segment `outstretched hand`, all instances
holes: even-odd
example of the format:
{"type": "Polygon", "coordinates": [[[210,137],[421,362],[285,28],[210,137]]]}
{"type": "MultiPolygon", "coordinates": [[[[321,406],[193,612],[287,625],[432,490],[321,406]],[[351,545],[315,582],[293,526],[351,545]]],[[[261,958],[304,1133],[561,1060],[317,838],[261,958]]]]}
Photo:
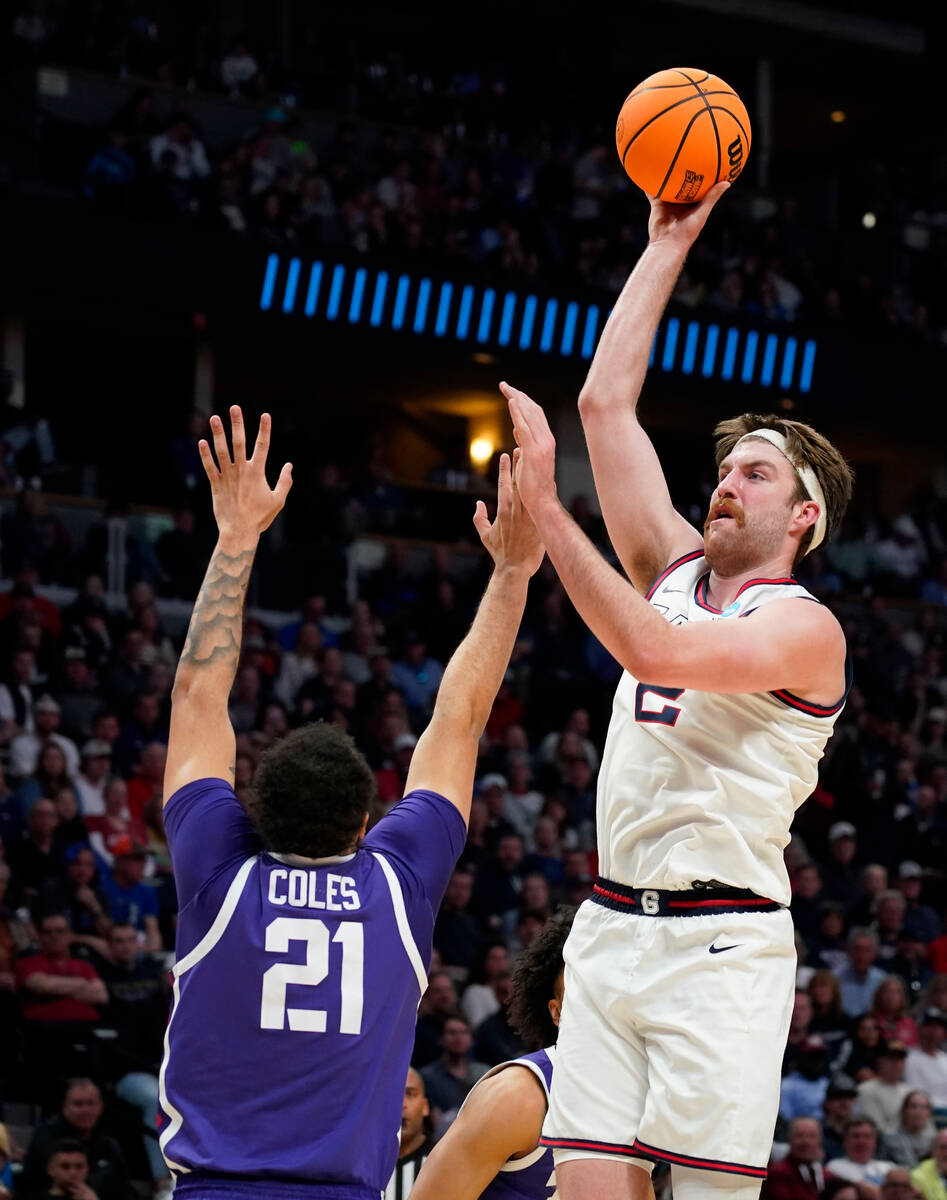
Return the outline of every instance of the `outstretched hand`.
{"type": "Polygon", "coordinates": [[[686,252],[693,245],[707,220],[712,209],[730,186],[729,182],[723,180],[712,187],[699,203],[693,204],[683,204],[664,201],[649,196],[651,211],[648,228],[650,245],[673,244],[686,252]]]}
{"type": "Polygon", "coordinates": [[[546,502],[558,503],[555,479],[555,442],[543,409],[526,394],[502,381],[499,388],[507,400],[513,424],[513,434],[518,447],[514,468],[514,484],[526,508],[537,521],[540,509],[546,502]]]}
{"type": "Polygon", "coordinates": [[[242,412],[238,406],[231,406],[230,412],[233,453],[231,457],[223,422],[218,415],[211,416],[210,423],[217,463],[215,464],[208,442],[202,439],[197,446],[211,487],[214,514],[220,533],[259,534],[268,528],[283,507],[292,483],[292,465],[286,462],[273,489],[267,483],[265,471],[271,431],[271,419],[268,413],[262,414],[253,453],[249,460],[246,455],[246,437],[242,412]]]}
{"type": "Polygon", "coordinates": [[[477,502],[473,521],[482,542],[498,568],[506,566],[521,567],[533,575],[542,563],[545,550],[534,524],[523,504],[513,481],[513,474],[517,468],[520,451],[516,449],[512,467],[509,454],[501,454],[499,465],[496,520],[491,524],[488,517],[486,507],[482,501],[477,502]]]}

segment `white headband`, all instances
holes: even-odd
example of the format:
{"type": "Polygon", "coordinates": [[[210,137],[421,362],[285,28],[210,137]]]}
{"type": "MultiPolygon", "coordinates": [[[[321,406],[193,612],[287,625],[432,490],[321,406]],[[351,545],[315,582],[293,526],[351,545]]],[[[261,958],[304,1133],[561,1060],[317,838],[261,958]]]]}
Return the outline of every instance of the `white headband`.
{"type": "Polygon", "coordinates": [[[748,438],[761,438],[769,442],[778,449],[796,471],[801,479],[809,498],[819,505],[819,515],[815,524],[812,539],[806,552],[808,554],[817,548],[825,538],[826,526],[826,507],[824,494],[813,469],[805,461],[795,462],[788,453],[786,437],[779,431],[767,428],[760,428],[743,435],[736,444],[734,449],[748,438]]]}

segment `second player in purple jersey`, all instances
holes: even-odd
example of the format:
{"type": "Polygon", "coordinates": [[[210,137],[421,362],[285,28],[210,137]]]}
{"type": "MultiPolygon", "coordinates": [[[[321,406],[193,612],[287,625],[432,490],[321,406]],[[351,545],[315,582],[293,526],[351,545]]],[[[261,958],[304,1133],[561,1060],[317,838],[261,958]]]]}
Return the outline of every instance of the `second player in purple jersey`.
{"type": "Polygon", "coordinates": [[[511,1022],[527,1044],[546,1046],[493,1068],[473,1087],[453,1124],[428,1156],[412,1193],[412,1200],[551,1200],[558,1194],[553,1151],[539,1144],[553,1081],[559,1015],[563,997],[563,948],[576,912],[573,908],[562,908],[547,923],[535,940],[519,955],[514,968],[509,1014],[511,1022]]]}
{"type": "Polygon", "coordinates": [[[159,1082],[161,1145],[180,1194],[194,1200],[380,1200],[398,1156],[402,1098],[419,1000],[426,987],[435,913],[465,838],[479,742],[522,620],[529,578],[540,565],[544,550],[513,489],[510,458],[501,455],[496,521],[480,502],[473,521],[496,566],[471,629],[445,668],[429,725],[415,746],[404,799],[367,834],[375,792],[374,774],[349,737],[331,724],[305,724],[273,743],[257,762],[248,813],[232,791],[236,740],[226,707],[239,662],[244,601],[259,537],[281,509],[292,482],[288,463],[271,490],[264,472],[271,423],[264,413],[253,454],[248,458],[242,414],[235,406],[231,414],[232,454],[220,418],[211,418],[214,448],[198,446],[211,487],[219,538],[195,605],[174,684],[165,786],[165,820],[179,902],[173,1005],[159,1082]]]}
{"type": "Polygon", "coordinates": [[[281,1181],[321,1181],[347,1185],[352,1196],[377,1196],[389,1178],[398,1149],[403,1074],[407,1073],[418,1003],[427,983],[434,915],[465,839],[464,821],[451,802],[430,792],[412,792],[370,832],[356,852],[317,861],[266,853],[256,830],[226,782],[207,778],[182,787],[170,800],[164,814],[181,904],[172,1012],[160,1082],[161,1145],[183,1196],[200,1189],[226,1165],[227,1177],[269,1181],[275,1195],[281,1181]]]}

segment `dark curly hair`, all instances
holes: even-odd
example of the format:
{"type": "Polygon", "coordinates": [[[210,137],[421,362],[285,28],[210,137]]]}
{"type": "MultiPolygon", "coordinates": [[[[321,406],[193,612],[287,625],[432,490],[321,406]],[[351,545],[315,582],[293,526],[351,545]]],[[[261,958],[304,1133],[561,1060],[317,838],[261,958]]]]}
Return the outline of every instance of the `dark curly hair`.
{"type": "Polygon", "coordinates": [[[303,725],[275,743],[263,754],[256,771],[249,806],[250,813],[271,849],[279,853],[290,853],[308,857],[322,857],[344,853],[350,850],[375,797],[375,779],[370,767],[349,736],[332,725],[320,722],[303,725]]]}
{"type": "Polygon", "coordinates": [[[549,1012],[548,1005],[555,993],[556,980],[563,969],[563,948],[572,926],[577,909],[573,906],[560,906],[547,922],[533,942],[517,956],[512,975],[512,990],[509,1008],[509,1022],[531,1049],[539,1049],[553,1044],[557,1041],[558,1029],[549,1012]]]}

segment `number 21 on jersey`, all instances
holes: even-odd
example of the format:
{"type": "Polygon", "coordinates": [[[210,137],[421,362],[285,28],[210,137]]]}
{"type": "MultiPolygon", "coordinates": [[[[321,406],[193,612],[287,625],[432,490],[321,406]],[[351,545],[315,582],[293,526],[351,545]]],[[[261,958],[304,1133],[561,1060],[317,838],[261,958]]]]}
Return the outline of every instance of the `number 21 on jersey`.
{"type": "MultiPolygon", "coordinates": [[[[307,918],[278,917],[266,927],[265,950],[272,953],[287,953],[291,941],[303,942],[306,946],[306,963],[276,963],[263,973],[260,1019],[262,1029],[284,1030],[288,1019],[289,1030],[297,1032],[325,1033],[327,1029],[327,1014],[325,1010],[310,1008],[287,1008],[286,991],[288,985],[315,987],[323,982],[330,974],[330,932],[323,920],[307,918]]],[[[341,949],[341,969],[338,976],[341,1001],[339,1033],[354,1035],[361,1034],[363,1003],[364,929],[360,923],[342,921],[331,938],[341,949]]]]}

